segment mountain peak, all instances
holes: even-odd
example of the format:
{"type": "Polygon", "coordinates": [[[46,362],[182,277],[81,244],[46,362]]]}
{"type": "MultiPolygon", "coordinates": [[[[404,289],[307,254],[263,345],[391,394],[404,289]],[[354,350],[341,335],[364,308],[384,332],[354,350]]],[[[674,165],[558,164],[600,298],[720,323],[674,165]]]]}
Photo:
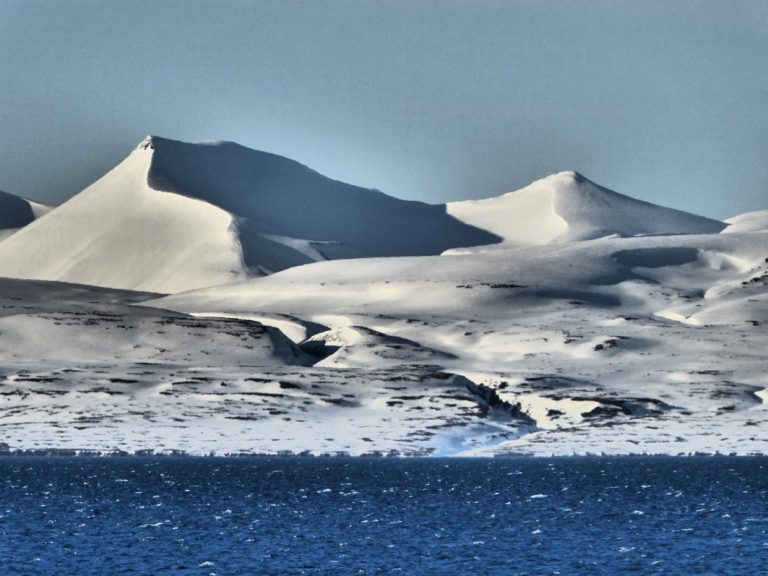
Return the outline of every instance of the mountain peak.
{"type": "Polygon", "coordinates": [[[579,181],[587,180],[582,174],[576,171],[572,170],[562,170],[564,171],[557,172],[550,175],[546,178],[559,179],[567,179],[579,181]]]}
{"type": "Polygon", "coordinates": [[[345,258],[435,255],[458,246],[476,246],[500,241],[497,235],[452,219],[443,206],[403,200],[327,178],[294,160],[223,141],[194,144],[149,135],[115,168],[57,210],[39,226],[19,232],[4,242],[0,252],[0,270],[7,276],[67,281],[162,292],[175,292],[259,275],[319,260],[345,258]],[[88,233],[84,235],[82,222],[89,222],[88,233]]]}
{"type": "Polygon", "coordinates": [[[137,151],[138,150],[154,149],[154,140],[156,137],[152,135],[147,135],[136,147],[137,151]]]}
{"type": "Polygon", "coordinates": [[[596,184],[580,173],[573,170],[566,170],[551,174],[540,180],[541,181],[556,185],[565,186],[565,187],[584,184],[586,183],[595,185],[596,184]]]}
{"type": "Polygon", "coordinates": [[[565,170],[542,178],[519,190],[490,199],[448,203],[447,212],[462,222],[491,232],[503,238],[506,244],[522,246],[595,239],[614,235],[625,236],[656,234],[688,234],[717,233],[725,227],[724,223],[628,197],[599,185],[573,170],[565,170]]]}

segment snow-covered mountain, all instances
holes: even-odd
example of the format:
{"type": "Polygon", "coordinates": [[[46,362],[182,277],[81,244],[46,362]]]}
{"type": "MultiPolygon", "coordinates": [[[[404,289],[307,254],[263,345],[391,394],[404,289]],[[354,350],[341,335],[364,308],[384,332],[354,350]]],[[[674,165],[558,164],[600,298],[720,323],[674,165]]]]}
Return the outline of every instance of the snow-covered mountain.
{"type": "MultiPolygon", "coordinates": [[[[401,200],[331,180],[293,161],[228,143],[189,144],[149,137],[116,168],[67,203],[0,242],[0,273],[17,279],[0,279],[1,442],[22,449],[183,450],[195,453],[268,452],[446,454],[690,453],[701,452],[768,453],[768,380],[765,369],[768,316],[768,211],[754,212],[720,222],[634,200],[601,187],[573,171],[555,174],[497,198],[435,206],[401,200]],[[78,281],[92,286],[29,279],[78,281]]],[[[22,201],[11,199],[6,215],[29,214],[22,201]]]]}
{"type": "Polygon", "coordinates": [[[294,161],[227,142],[192,144],[148,136],[121,164],[39,222],[34,223],[0,245],[0,271],[8,277],[74,282],[117,288],[173,293],[267,274],[316,261],[366,257],[423,256],[470,250],[479,246],[534,245],[590,239],[612,235],[718,233],[726,224],[694,215],[641,202],[602,188],[572,171],[555,174],[518,191],[492,199],[435,205],[397,199],[378,192],[331,180],[294,161]]]}
{"type": "Polygon", "coordinates": [[[573,171],[564,171],[539,180],[520,190],[489,199],[454,202],[446,204],[448,213],[465,223],[481,228],[502,237],[505,244],[526,246],[586,240],[615,235],[624,236],[667,234],[702,234],[719,232],[726,226],[722,222],[659,206],[631,198],[602,187],[573,171]]]}
{"type": "Polygon", "coordinates": [[[0,247],[0,271],[10,277],[66,281],[120,288],[172,292],[224,283],[319,260],[369,256],[436,255],[451,247],[483,244],[499,240],[494,235],[460,222],[446,214],[445,207],[396,199],[385,194],[331,180],[292,160],[225,142],[190,144],[149,136],[118,167],[58,208],[43,222],[35,223],[0,247]]]}
{"type": "Polygon", "coordinates": [[[20,229],[37,219],[52,209],[52,207],[4,192],[0,191],[0,241],[10,236],[15,233],[20,229]]]}

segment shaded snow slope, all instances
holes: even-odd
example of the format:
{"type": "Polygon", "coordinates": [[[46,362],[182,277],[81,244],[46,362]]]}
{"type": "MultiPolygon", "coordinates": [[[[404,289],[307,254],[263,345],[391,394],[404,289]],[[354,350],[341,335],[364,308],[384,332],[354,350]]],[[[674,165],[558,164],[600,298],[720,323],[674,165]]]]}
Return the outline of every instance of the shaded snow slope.
{"type": "Polygon", "coordinates": [[[461,223],[445,213],[445,207],[399,200],[381,193],[333,181],[291,160],[229,143],[187,144],[151,136],[112,171],[0,248],[0,269],[5,276],[73,282],[128,289],[173,292],[223,283],[319,260],[354,257],[436,254],[453,246],[475,245],[499,240],[494,235],[461,223]]]}
{"type": "Polygon", "coordinates": [[[762,232],[768,232],[768,210],[761,210],[747,213],[732,217],[724,221],[729,225],[721,232],[726,233],[762,232]]]}
{"type": "Polygon", "coordinates": [[[274,272],[295,264],[295,260],[301,258],[302,262],[343,257],[425,255],[438,254],[447,248],[491,243],[499,240],[494,235],[461,223],[446,214],[446,206],[396,199],[378,191],[365,189],[329,179],[299,163],[277,155],[252,150],[232,142],[192,144],[154,137],[148,145],[155,149],[148,180],[155,189],[170,191],[210,202],[237,216],[238,232],[242,239],[245,264],[251,269],[264,266],[274,272]],[[275,257],[265,265],[266,252],[275,249],[274,243],[295,251],[294,261],[284,262],[275,257]]]}
{"type": "Polygon", "coordinates": [[[505,243],[522,246],[592,239],[611,235],[628,236],[656,234],[699,234],[720,232],[726,225],[721,222],[640,201],[617,193],[595,184],[576,172],[566,171],[543,178],[520,190],[490,199],[455,202],[447,204],[448,213],[467,223],[489,231],[503,238],[505,243]]]}
{"type": "Polygon", "coordinates": [[[52,207],[23,198],[4,192],[0,191],[0,241],[8,237],[52,209],[52,207]]]}

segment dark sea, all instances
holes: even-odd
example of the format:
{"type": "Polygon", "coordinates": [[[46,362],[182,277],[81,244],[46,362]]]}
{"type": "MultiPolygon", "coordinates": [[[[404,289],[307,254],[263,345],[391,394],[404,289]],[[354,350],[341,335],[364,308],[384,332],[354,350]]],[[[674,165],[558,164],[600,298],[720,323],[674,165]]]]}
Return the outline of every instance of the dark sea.
{"type": "Polygon", "coordinates": [[[0,575],[215,575],[368,574],[440,575],[623,575],[627,574],[768,575],[768,457],[613,457],[474,459],[320,458],[52,457],[7,456],[0,459],[0,575]]]}

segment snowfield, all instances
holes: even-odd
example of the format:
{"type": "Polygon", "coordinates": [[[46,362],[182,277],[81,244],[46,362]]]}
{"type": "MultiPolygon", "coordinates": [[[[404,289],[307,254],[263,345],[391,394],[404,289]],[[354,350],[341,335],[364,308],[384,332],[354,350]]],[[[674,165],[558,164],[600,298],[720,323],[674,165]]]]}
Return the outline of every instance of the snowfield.
{"type": "Polygon", "coordinates": [[[765,374],[766,324],[768,320],[768,233],[615,238],[449,256],[330,262],[301,267],[260,279],[166,297],[148,303],[199,315],[241,316],[258,312],[265,323],[277,312],[329,327],[328,331],[313,335],[302,345],[323,342],[329,355],[320,365],[359,369],[403,363],[434,364],[495,391],[500,398],[536,423],[521,437],[461,453],[471,454],[526,453],[546,454],[650,452],[657,453],[721,452],[751,453],[768,451],[768,438],[758,432],[767,425],[768,409],[761,394],[768,386],[765,374]]]}
{"type": "Polygon", "coordinates": [[[475,455],[609,453],[768,453],[768,380],[764,350],[768,349],[768,230],[764,211],[735,217],[724,223],[634,200],[602,187],[573,172],[560,172],[499,198],[434,206],[404,201],[332,181],[293,161],[226,143],[192,145],[151,137],[110,173],[73,199],[0,242],[0,285],[0,446],[26,450],[181,451],[192,453],[307,453],[475,455]]]}

